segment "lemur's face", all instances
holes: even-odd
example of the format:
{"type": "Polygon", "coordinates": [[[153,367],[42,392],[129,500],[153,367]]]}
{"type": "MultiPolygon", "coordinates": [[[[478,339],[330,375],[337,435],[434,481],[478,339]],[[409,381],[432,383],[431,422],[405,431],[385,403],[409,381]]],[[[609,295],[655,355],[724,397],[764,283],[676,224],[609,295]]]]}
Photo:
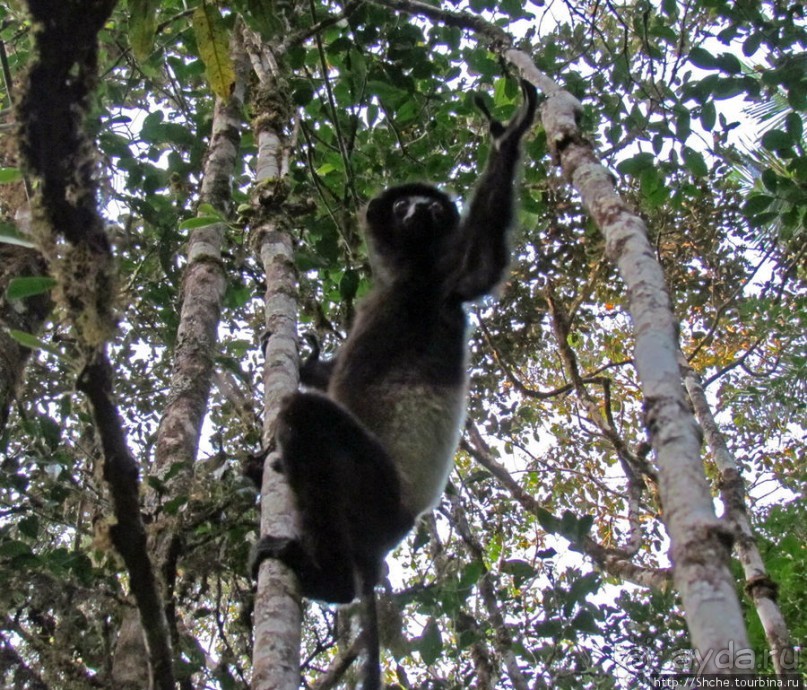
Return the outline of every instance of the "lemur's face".
{"type": "Polygon", "coordinates": [[[375,278],[387,283],[415,271],[428,270],[438,265],[459,225],[459,214],[451,198],[431,185],[419,183],[412,183],[387,189],[368,204],[365,215],[365,229],[370,252],[370,260],[375,278]]]}
{"type": "Polygon", "coordinates": [[[400,227],[416,229],[443,229],[451,217],[451,210],[447,209],[444,203],[435,198],[421,195],[414,195],[400,198],[395,201],[392,207],[393,222],[400,227]]]}

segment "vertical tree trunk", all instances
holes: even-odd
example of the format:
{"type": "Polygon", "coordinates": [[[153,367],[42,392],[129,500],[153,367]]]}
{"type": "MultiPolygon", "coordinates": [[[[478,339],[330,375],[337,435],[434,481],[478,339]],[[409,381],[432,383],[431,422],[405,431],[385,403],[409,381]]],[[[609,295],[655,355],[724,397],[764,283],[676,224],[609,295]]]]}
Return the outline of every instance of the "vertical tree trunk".
{"type": "Polygon", "coordinates": [[[39,247],[58,283],[56,293],[75,337],[84,367],[75,386],[88,397],[104,458],[103,474],[112,500],[115,522],[110,531],[112,542],[126,564],[131,590],[145,629],[152,686],[161,690],[174,690],[173,657],[161,594],[146,544],[146,531],[140,512],[139,468],[129,449],[124,427],[114,399],[113,379],[105,348],[116,327],[115,311],[116,275],[111,249],[97,205],[96,157],[94,147],[83,129],[97,81],[98,35],[115,6],[115,0],[46,2],[29,0],[36,55],[24,86],[18,112],[21,126],[20,151],[27,172],[38,185],[32,207],[39,247]]]}
{"type": "Polygon", "coordinates": [[[703,430],[708,447],[720,473],[721,496],[725,509],[724,518],[735,532],[735,548],[746,578],[746,590],[753,600],[768,642],[775,671],[780,675],[796,669],[796,654],[791,643],[788,628],[776,601],[777,585],[768,574],[758,549],[750,523],[745,503],[745,486],[737,464],[713,415],[699,376],[695,370],[684,362],[684,381],[697,418],[703,430]]]}
{"type": "MultiPolygon", "coordinates": [[[[153,472],[161,478],[170,472],[171,480],[164,483],[163,494],[173,498],[189,495],[194,473],[202,425],[207,412],[222,301],[226,287],[226,278],[221,258],[225,227],[223,222],[196,228],[190,234],[188,245],[188,261],[183,275],[181,311],[174,352],[171,384],[166,405],[158,428],[153,472]]],[[[224,218],[231,213],[231,190],[238,157],[243,120],[242,115],[247,69],[243,47],[237,42],[237,36],[231,49],[237,66],[235,87],[229,100],[216,99],[211,136],[201,187],[200,203],[211,204],[224,218]]],[[[183,530],[182,513],[174,516],[163,512],[161,520],[150,532],[149,551],[161,576],[171,633],[176,645],[176,623],[173,604],[173,589],[180,549],[179,540],[183,530]]],[[[125,669],[130,676],[143,666],[137,663],[144,650],[139,651],[130,620],[124,619],[116,648],[113,675],[117,680],[116,669],[125,669]],[[133,657],[134,664],[118,658],[122,654],[133,657]]],[[[146,498],[152,513],[157,513],[160,495],[151,492],[146,498]]]]}
{"type": "Polygon", "coordinates": [[[701,459],[701,434],[685,398],[679,367],[677,330],[662,271],[650,245],[643,220],[618,197],[611,174],[600,164],[591,146],[581,135],[576,123],[582,108],[577,100],[538,70],[528,55],[515,50],[507,50],[506,57],[522,70],[522,75],[544,91],[547,98],[541,110],[550,150],[583,201],[606,240],[606,254],[617,266],[625,284],[636,337],[634,358],[645,401],[645,422],[656,453],[665,523],[671,540],[671,555],[676,585],[681,595],[692,644],[700,655],[699,673],[731,673],[740,670],[738,652],[750,649],[729,563],[731,533],[715,514],[701,459]]]}
{"type": "MultiPolygon", "coordinates": [[[[284,132],[292,130],[289,124],[293,110],[275,57],[257,36],[245,29],[247,49],[261,85],[254,101],[261,106],[256,112],[254,127],[258,150],[255,183],[252,192],[254,215],[251,242],[263,266],[266,280],[264,356],[264,402],[263,445],[273,450],[275,420],[282,400],[297,388],[298,380],[298,358],[296,322],[298,308],[296,271],[294,267],[292,241],[283,207],[286,192],[284,181],[287,171],[287,141],[284,132]]],[[[293,573],[278,561],[270,559],[262,563],[259,571],[254,611],[254,638],[252,690],[295,690],[300,684],[299,654],[301,635],[301,600],[293,573]]],[[[281,474],[273,469],[277,459],[276,453],[270,453],[265,461],[261,489],[261,535],[291,537],[297,534],[297,518],[290,490],[281,474]]]]}

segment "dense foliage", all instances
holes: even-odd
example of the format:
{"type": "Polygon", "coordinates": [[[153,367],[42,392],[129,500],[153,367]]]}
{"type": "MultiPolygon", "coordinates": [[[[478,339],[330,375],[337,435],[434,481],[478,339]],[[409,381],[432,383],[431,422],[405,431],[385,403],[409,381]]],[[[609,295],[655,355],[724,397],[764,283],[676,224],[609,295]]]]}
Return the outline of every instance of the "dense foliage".
{"type": "MultiPolygon", "coordinates": [[[[246,566],[249,541],[257,538],[257,491],[245,472],[261,455],[263,271],[250,246],[250,191],[258,148],[248,128],[252,117],[278,116],[269,97],[255,90],[247,105],[229,209],[198,208],[216,93],[226,95],[234,73],[220,56],[242,21],[280,51],[291,147],[284,191],[286,222],[294,238],[301,290],[299,331],[317,333],[328,352],[336,349],[371,278],[357,220],[362,204],[388,183],[417,179],[434,181],[465,199],[486,155],[486,126],[471,97],[481,91],[496,116],[507,119],[520,99],[517,82],[482,41],[460,28],[405,15],[374,2],[311,3],[130,0],[119,4],[100,34],[100,76],[86,126],[97,143],[102,206],[116,257],[118,329],[110,342],[116,396],[141,475],[145,523],[175,520],[182,526],[176,553],[164,562],[169,617],[182,688],[245,688],[250,678],[252,588],[246,566]],[[171,483],[184,466],[154,467],[157,427],[169,401],[188,233],[224,214],[228,221],[223,263],[227,284],[219,326],[213,389],[190,483],[171,483]]],[[[404,687],[513,687],[512,664],[534,688],[627,688],[649,672],[674,669],[686,661],[686,632],[673,591],[644,587],[640,573],[666,574],[668,545],[652,471],[630,482],[634,470],[652,462],[632,358],[633,337],[624,290],[595,227],[548,156],[545,136],[539,127],[525,148],[511,275],[497,302],[486,300],[474,309],[469,424],[444,503],[394,555],[383,610],[387,679],[404,687]],[[622,548],[636,567],[632,576],[604,568],[595,548],[622,548]]],[[[536,63],[584,102],[584,129],[619,179],[620,190],[646,220],[680,320],[682,351],[700,377],[747,484],[749,510],[795,646],[807,642],[801,603],[807,593],[804,507],[807,379],[807,149],[807,27],[802,3],[782,1],[532,2],[474,0],[445,6],[486,17],[515,34],[536,63]]],[[[19,344],[34,348],[25,371],[0,437],[0,685],[19,689],[113,687],[125,649],[118,635],[130,602],[127,577],[109,539],[111,511],[88,407],[74,384],[82,366],[61,300],[46,299],[53,282],[29,255],[15,264],[3,254],[26,244],[25,194],[12,110],[2,110],[0,152],[0,318],[5,332],[0,359],[19,344]],[[11,318],[34,298],[46,323],[11,318]]],[[[32,30],[22,2],[0,4],[0,38],[8,64],[4,109],[18,96],[33,55],[32,30]]],[[[347,614],[310,604],[302,657],[309,682],[348,641],[347,614]]],[[[748,628],[759,653],[767,646],[751,601],[746,599],[748,628]]],[[[717,470],[705,450],[704,463],[717,495],[717,470]]]]}

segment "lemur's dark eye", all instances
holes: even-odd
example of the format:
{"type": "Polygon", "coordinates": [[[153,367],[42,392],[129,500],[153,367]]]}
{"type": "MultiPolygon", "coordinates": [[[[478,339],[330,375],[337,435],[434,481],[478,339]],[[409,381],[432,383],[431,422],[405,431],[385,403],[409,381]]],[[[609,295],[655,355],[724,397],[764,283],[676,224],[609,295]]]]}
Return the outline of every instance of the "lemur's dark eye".
{"type": "Polygon", "coordinates": [[[394,215],[399,219],[403,219],[406,215],[408,210],[409,203],[407,199],[403,198],[394,202],[392,210],[394,215]]]}
{"type": "Polygon", "coordinates": [[[443,218],[445,210],[442,204],[437,201],[433,201],[429,207],[430,212],[434,220],[439,220],[443,218]]]}

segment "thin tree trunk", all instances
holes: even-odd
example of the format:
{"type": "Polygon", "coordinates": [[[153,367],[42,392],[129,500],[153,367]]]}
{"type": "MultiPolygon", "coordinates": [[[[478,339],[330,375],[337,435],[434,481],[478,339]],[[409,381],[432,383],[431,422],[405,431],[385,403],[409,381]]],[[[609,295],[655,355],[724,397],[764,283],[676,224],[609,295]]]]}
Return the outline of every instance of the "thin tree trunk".
{"type": "MultiPolygon", "coordinates": [[[[287,174],[288,143],[285,136],[293,110],[275,58],[259,37],[244,28],[248,53],[260,84],[254,102],[262,107],[256,111],[254,127],[258,150],[255,182],[252,192],[253,209],[252,244],[262,263],[266,280],[265,310],[263,443],[265,448],[274,449],[274,427],[281,401],[296,389],[299,377],[296,323],[298,304],[297,278],[293,260],[293,247],[282,205],[285,200],[284,178],[287,174]]],[[[252,690],[296,690],[300,683],[299,653],[301,638],[301,599],[294,574],[277,560],[267,559],[260,565],[254,609],[254,636],[252,690]]],[[[278,455],[272,451],[265,461],[262,480],[260,534],[291,538],[297,534],[297,518],[291,493],[282,475],[274,470],[278,455]]]]}
{"type": "Polygon", "coordinates": [[[735,548],[746,578],[746,590],[753,600],[770,648],[774,669],[779,675],[796,669],[796,657],[787,626],[776,601],[777,585],[768,575],[751,528],[745,502],[745,485],[735,458],[731,452],[712,412],[704,391],[700,377],[691,366],[683,363],[684,381],[697,418],[703,430],[708,447],[720,473],[721,498],[725,508],[724,519],[731,527],[736,535],[735,548]]]}

